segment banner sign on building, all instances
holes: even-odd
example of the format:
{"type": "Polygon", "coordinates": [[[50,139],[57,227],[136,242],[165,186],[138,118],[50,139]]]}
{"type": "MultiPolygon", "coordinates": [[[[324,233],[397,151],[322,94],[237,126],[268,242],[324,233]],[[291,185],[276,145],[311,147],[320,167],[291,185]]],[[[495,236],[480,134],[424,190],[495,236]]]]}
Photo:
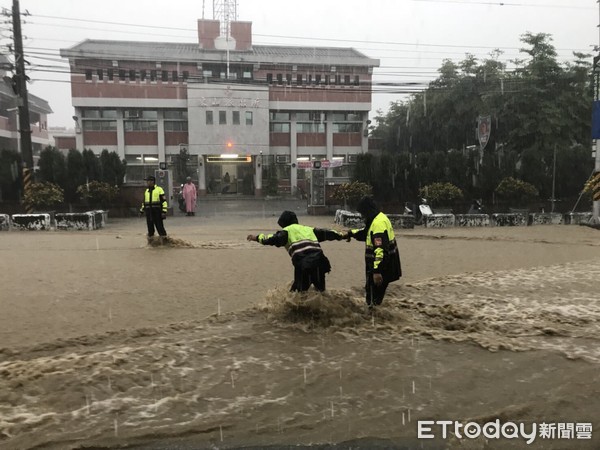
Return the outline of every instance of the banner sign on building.
{"type": "Polygon", "coordinates": [[[316,169],[320,168],[325,169],[339,167],[343,165],[343,160],[335,160],[331,161],[327,160],[323,160],[319,161],[297,161],[297,169],[311,169],[315,168],[316,169]]]}

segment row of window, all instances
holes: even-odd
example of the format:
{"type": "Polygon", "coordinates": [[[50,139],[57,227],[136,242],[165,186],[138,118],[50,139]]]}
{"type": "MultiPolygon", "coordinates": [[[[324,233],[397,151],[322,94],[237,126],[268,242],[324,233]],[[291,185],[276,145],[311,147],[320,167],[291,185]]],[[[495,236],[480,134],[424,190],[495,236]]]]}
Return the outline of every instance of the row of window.
{"type": "MultiPolygon", "coordinates": [[[[111,120],[85,120],[83,123],[83,131],[117,131],[117,121],[111,120]]],[[[134,121],[126,120],[124,123],[124,131],[158,131],[158,122],[150,120],[138,120],[134,121]]],[[[171,132],[188,131],[188,121],[164,121],[164,128],[166,132],[171,132]]]]}
{"type": "MultiPolygon", "coordinates": [[[[83,125],[84,131],[117,131],[117,121],[111,120],[84,120],[83,125]]],[[[125,120],[124,125],[124,131],[158,131],[158,122],[151,120],[125,120]]],[[[322,123],[309,123],[296,123],[296,129],[298,133],[325,133],[325,125],[322,123]]],[[[335,133],[340,133],[361,132],[361,123],[333,123],[332,131],[335,133]]],[[[164,128],[166,132],[188,132],[188,121],[164,121],[164,128]]],[[[290,123],[270,123],[270,132],[285,133],[290,133],[290,123]]],[[[240,125],[240,111],[232,111],[232,125],[240,125]]],[[[214,125],[213,111],[206,111],[206,125],[214,125]]],[[[226,111],[219,111],[219,124],[227,124],[227,118],[226,111]]],[[[246,125],[253,125],[253,119],[252,112],[247,111],[245,115],[245,121],[246,125]]]]}
{"type": "MultiPolygon", "coordinates": [[[[330,112],[310,111],[308,112],[296,112],[296,120],[299,122],[324,122],[329,118],[334,122],[362,122],[362,113],[358,112],[330,112]]],[[[125,109],[122,116],[127,119],[158,120],[158,111],[149,109],[125,109]]],[[[84,109],[82,112],[82,117],[88,119],[118,119],[118,114],[116,109],[84,109]]],[[[188,120],[188,111],[184,109],[169,109],[163,111],[163,116],[165,120],[188,120]]],[[[272,111],[270,114],[270,121],[275,122],[289,122],[291,119],[291,112],[278,112],[272,111]]],[[[239,116],[239,111],[233,111],[233,114],[239,116]]],[[[220,111],[219,114],[225,113],[225,111],[220,111]]]]}
{"type": "MultiPolygon", "coordinates": [[[[305,122],[309,121],[318,122],[325,122],[329,116],[333,122],[362,122],[362,114],[359,112],[332,112],[328,113],[319,111],[312,111],[308,112],[296,112],[296,120],[299,122],[305,122]]],[[[278,112],[272,111],[270,114],[270,121],[279,121],[283,122],[291,120],[291,112],[278,112]]]]}
{"type": "Polygon", "coordinates": [[[353,80],[350,75],[331,75],[327,74],[323,76],[320,74],[314,74],[316,75],[308,74],[305,78],[303,74],[296,74],[294,83],[294,78],[292,74],[276,74],[274,79],[273,73],[267,73],[266,78],[268,84],[287,85],[295,84],[296,86],[309,85],[349,85],[360,86],[360,79],[358,75],[354,75],[353,80]]]}
{"type": "MultiPolygon", "coordinates": [[[[218,125],[225,125],[228,123],[227,116],[228,111],[218,111],[218,125]]],[[[209,110],[205,111],[206,117],[206,125],[212,125],[215,123],[214,112],[209,110]]],[[[240,111],[231,111],[232,115],[231,120],[232,125],[240,125],[240,111]]],[[[246,125],[253,125],[253,111],[246,111],[244,116],[246,125]]]]}
{"type": "MultiPolygon", "coordinates": [[[[117,110],[113,109],[84,109],[82,112],[82,118],[101,119],[114,119],[118,118],[117,110]]],[[[158,110],[140,109],[128,109],[123,112],[123,116],[128,119],[135,119],[158,120],[158,110]]],[[[187,110],[163,110],[163,116],[165,120],[187,120],[188,117],[187,110]]]]}
{"type": "Polygon", "coordinates": [[[114,81],[116,77],[120,81],[130,80],[128,81],[150,81],[154,82],[159,79],[162,81],[171,81],[175,82],[182,81],[186,81],[189,77],[189,71],[184,71],[180,72],[176,70],[171,71],[165,70],[160,71],[156,70],[117,69],[112,69],[85,69],[85,76],[86,80],[91,81],[95,75],[98,80],[103,80],[114,81]]]}

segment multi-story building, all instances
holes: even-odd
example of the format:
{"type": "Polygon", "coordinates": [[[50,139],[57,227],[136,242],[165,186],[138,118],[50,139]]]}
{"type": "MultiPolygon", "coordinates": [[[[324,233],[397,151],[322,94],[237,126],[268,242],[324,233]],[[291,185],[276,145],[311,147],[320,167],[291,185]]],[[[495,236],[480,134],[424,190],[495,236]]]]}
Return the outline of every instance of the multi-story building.
{"type": "Polygon", "coordinates": [[[75,108],[76,148],[115,151],[127,161],[127,182],[136,181],[158,168],[159,163],[173,164],[184,148],[189,155],[188,163],[197,172],[200,194],[234,192],[259,195],[263,194],[263,182],[278,180],[279,188],[293,192],[304,187],[306,168],[320,160],[329,178],[347,177],[356,155],[367,151],[367,122],[371,104],[372,69],[380,63],[351,48],[307,47],[253,45],[251,22],[230,21],[229,34],[222,37],[219,20],[198,20],[198,44],[87,40],[60,52],[62,56],[69,59],[71,70],[72,102],[75,108]],[[224,177],[231,180],[225,187],[224,177]]]}
{"type": "MultiPolygon", "coordinates": [[[[0,149],[20,151],[20,140],[18,110],[18,97],[13,90],[11,81],[6,79],[8,76],[7,71],[12,65],[4,55],[0,55],[0,149]]],[[[41,150],[50,144],[47,127],[47,117],[52,111],[47,101],[29,93],[28,95],[32,142],[32,149],[34,157],[34,162],[36,164],[41,150]]]]}

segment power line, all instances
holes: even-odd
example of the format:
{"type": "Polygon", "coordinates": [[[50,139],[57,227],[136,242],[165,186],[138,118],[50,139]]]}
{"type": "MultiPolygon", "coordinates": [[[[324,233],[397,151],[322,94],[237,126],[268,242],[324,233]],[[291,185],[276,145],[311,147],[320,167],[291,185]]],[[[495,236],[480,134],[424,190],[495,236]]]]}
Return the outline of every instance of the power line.
{"type": "Polygon", "coordinates": [[[546,4],[517,3],[500,1],[496,2],[486,1],[477,1],[455,0],[411,0],[414,2],[419,3],[423,2],[432,3],[452,3],[474,5],[499,6],[520,7],[548,8],[555,8],[572,9],[585,10],[596,9],[591,7],[585,7],[568,5],[546,4]]]}

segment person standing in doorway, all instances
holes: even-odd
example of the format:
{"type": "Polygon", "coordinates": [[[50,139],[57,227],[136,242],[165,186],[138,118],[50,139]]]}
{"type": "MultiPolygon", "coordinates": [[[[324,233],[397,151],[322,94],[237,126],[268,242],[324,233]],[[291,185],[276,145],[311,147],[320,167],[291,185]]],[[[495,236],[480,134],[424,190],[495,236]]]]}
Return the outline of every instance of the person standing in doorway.
{"type": "Polygon", "coordinates": [[[168,206],[164,190],[159,186],[155,185],[156,180],[154,176],[149,176],[145,179],[147,183],[147,188],[144,195],[144,199],[140,211],[140,215],[146,215],[148,234],[148,240],[150,241],[156,230],[161,238],[162,241],[166,241],[167,235],[163,222],[166,218],[168,206]]]}
{"type": "Polygon", "coordinates": [[[185,201],[186,216],[195,216],[195,212],[197,197],[197,191],[196,187],[192,181],[191,177],[186,177],[186,183],[183,185],[182,194],[185,201]]]}

